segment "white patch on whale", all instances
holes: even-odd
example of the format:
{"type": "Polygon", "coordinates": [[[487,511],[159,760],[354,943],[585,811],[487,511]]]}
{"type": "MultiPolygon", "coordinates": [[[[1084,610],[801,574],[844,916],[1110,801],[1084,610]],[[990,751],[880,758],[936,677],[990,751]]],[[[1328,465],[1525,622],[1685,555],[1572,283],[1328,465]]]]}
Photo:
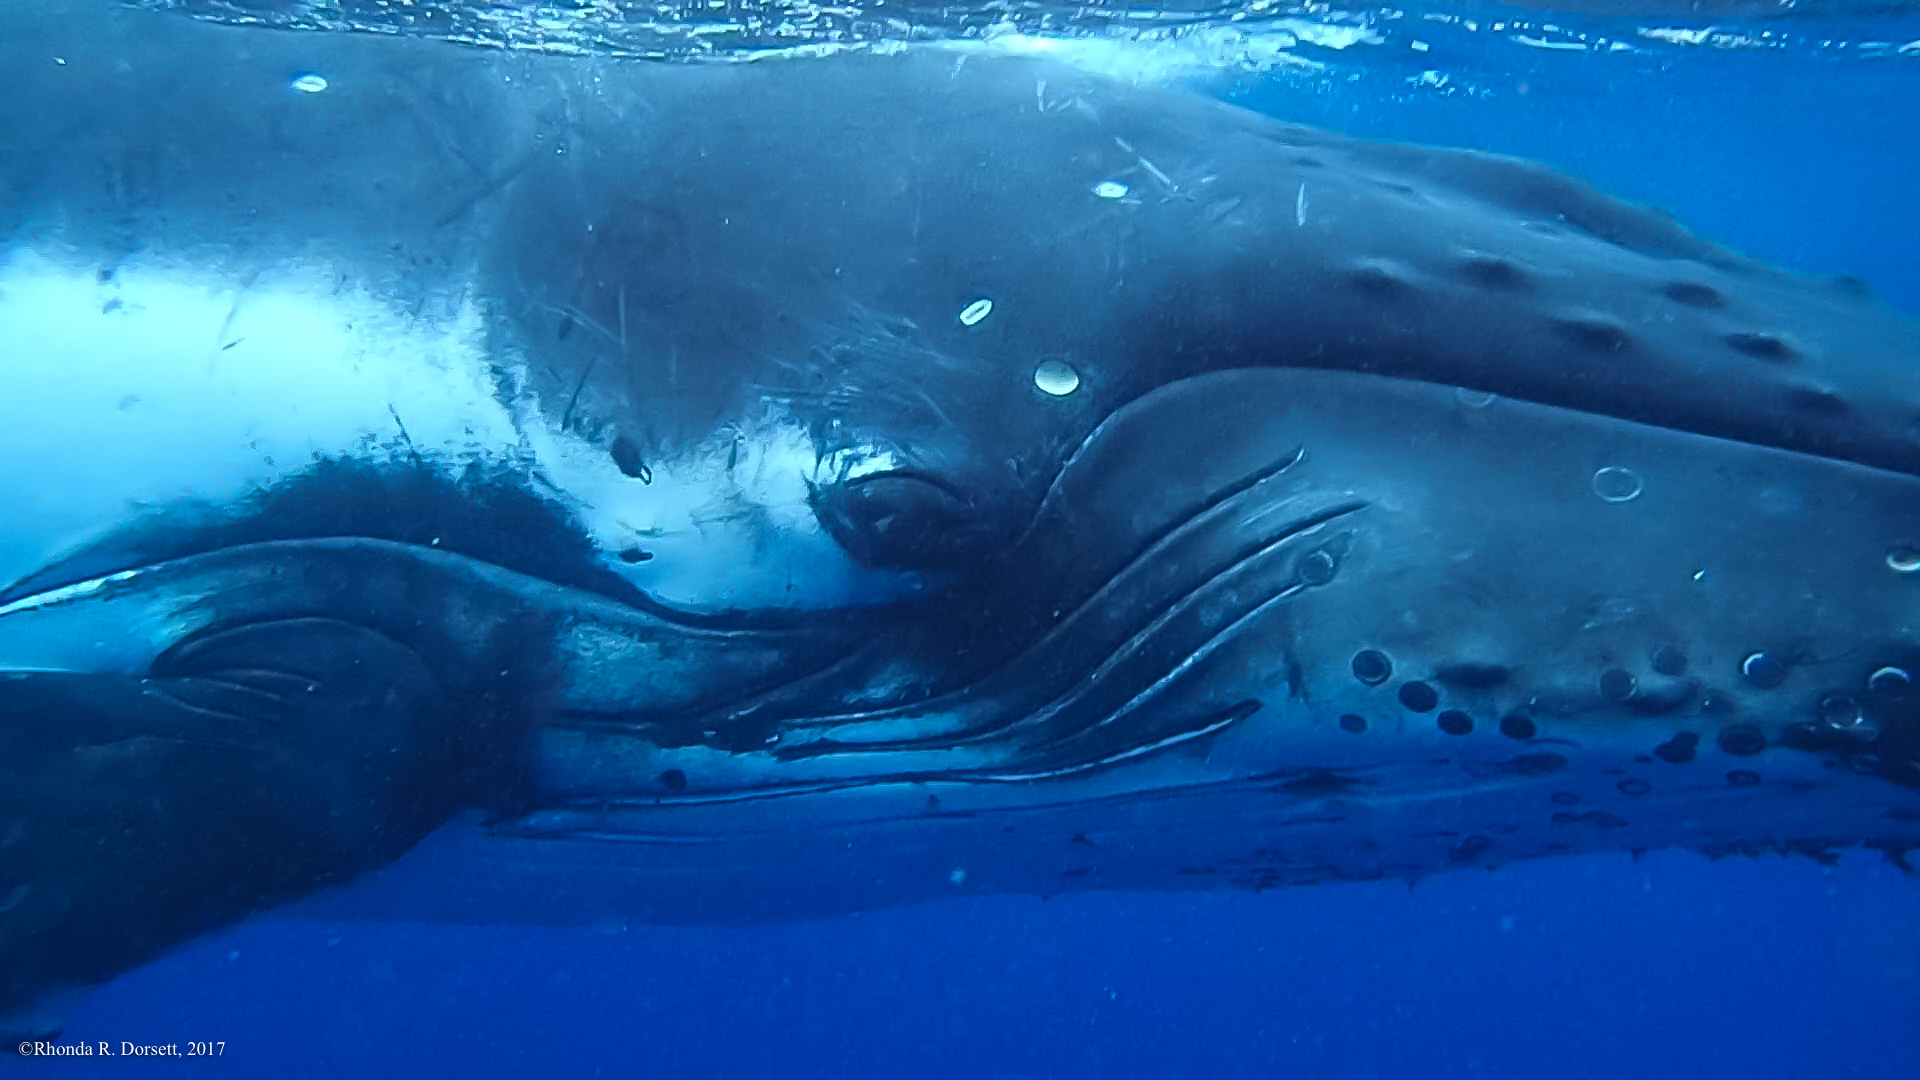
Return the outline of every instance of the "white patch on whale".
{"type": "Polygon", "coordinates": [[[873,450],[819,460],[801,425],[776,412],[740,423],[653,465],[653,484],[620,474],[605,449],[558,430],[524,393],[508,409],[495,390],[490,357],[483,311],[470,295],[441,295],[417,315],[320,263],[287,262],[253,275],[147,257],[106,268],[19,249],[0,268],[0,368],[8,372],[9,423],[0,426],[0,454],[10,465],[0,483],[0,509],[13,524],[0,539],[0,581],[16,581],[156,510],[183,501],[224,506],[331,455],[427,464],[447,470],[472,461],[530,464],[602,552],[607,564],[664,604],[694,611],[758,608],[815,608],[891,599],[918,586],[917,578],[857,567],[819,525],[808,503],[808,483],[890,467],[886,454],[873,450]],[[654,558],[630,566],[616,556],[636,547],[654,558]]]}

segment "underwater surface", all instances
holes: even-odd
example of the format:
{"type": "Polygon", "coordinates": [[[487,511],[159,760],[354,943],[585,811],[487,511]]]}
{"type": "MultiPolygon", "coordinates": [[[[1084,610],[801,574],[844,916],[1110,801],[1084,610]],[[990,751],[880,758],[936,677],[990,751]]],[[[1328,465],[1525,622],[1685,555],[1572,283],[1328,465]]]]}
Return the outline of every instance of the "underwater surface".
{"type": "MultiPolygon", "coordinates": [[[[659,925],[617,914],[626,855],[575,854],[503,888],[471,815],[365,879],[192,939],[65,1004],[58,1043],[223,1044],[214,1061],[3,1060],[6,1075],[188,1071],[236,1075],[877,1076],[1780,1077],[1911,1077],[1913,1022],[1920,1013],[1920,882],[1898,865],[1905,852],[1802,843],[1795,854],[1619,849],[1296,886],[1262,878],[1194,892],[1120,888],[1039,896],[985,886],[987,870],[942,862],[936,884],[834,900],[838,879],[799,860],[741,880],[806,899],[714,913],[722,925],[659,925]]],[[[1354,136],[1492,151],[1547,163],[1631,202],[1657,207],[1709,241],[1801,274],[1862,279],[1890,307],[1920,315],[1920,18],[1892,6],[1577,4],[1571,14],[1476,4],[1399,9],[1257,4],[1151,8],[1115,5],[471,4],[187,0],[134,6],[235,25],[245,34],[392,34],[451,39],[464,49],[621,58],[632,64],[786,63],[795,52],[887,51],[908,40],[994,56],[1049,56],[1140,86],[1179,85],[1283,119],[1354,136]]],[[[537,825],[576,836],[635,827],[601,807],[537,825]]],[[[554,789],[590,788],[600,774],[554,766],[554,789]]],[[[1808,511],[1780,536],[1850,527],[1808,511]]],[[[1085,761],[1051,756],[1035,768],[1077,770],[1085,761]]],[[[1830,444],[1853,447],[1844,413],[1830,444]]],[[[1890,806],[1915,792],[1885,783],[1890,806]]]]}

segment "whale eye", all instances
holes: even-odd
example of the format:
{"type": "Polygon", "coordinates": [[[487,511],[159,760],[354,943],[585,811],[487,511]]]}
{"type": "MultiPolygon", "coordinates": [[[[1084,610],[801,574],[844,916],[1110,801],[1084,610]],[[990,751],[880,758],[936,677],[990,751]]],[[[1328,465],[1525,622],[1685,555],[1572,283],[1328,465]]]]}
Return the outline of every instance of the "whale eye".
{"type": "Polygon", "coordinates": [[[867,567],[890,569],[935,569],[961,562],[999,541],[964,497],[943,482],[911,471],[899,470],[867,474],[815,490],[811,500],[817,520],[855,561],[867,567]]]}

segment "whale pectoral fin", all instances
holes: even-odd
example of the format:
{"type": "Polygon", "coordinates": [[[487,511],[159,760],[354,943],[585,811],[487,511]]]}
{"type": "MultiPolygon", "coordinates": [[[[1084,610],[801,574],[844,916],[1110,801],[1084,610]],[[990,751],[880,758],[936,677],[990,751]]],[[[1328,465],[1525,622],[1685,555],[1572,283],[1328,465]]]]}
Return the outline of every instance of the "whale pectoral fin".
{"type": "Polygon", "coordinates": [[[453,710],[435,677],[410,650],[371,630],[332,620],[299,618],[218,631],[190,641],[162,656],[150,677],[45,672],[0,674],[0,1014],[25,1006],[48,990],[99,981],[150,958],[179,941],[379,865],[404,851],[452,813],[464,797],[459,739],[450,731],[453,710]]]}

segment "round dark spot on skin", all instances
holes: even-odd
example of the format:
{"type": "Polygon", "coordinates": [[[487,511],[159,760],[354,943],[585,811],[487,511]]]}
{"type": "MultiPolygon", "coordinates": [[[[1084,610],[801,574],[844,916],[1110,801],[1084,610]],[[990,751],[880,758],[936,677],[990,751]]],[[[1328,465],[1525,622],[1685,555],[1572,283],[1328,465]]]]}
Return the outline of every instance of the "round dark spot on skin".
{"type": "Polygon", "coordinates": [[[1367,721],[1363,716],[1349,713],[1340,716],[1338,722],[1342,730],[1355,734],[1364,733],[1367,729],[1367,721]]]}
{"type": "Polygon", "coordinates": [[[1597,352],[1617,352],[1626,348],[1631,342],[1630,336],[1624,327],[1607,320],[1593,317],[1556,318],[1552,323],[1553,329],[1566,341],[1581,348],[1597,352]]]}
{"type": "Polygon", "coordinates": [[[1469,734],[1473,730],[1474,724],[1472,718],[1467,714],[1458,710],[1445,710],[1438,715],[1437,722],[1440,729],[1446,734],[1458,736],[1469,734]]]}
{"type": "Polygon", "coordinates": [[[1721,730],[1717,739],[1718,746],[1726,753],[1737,756],[1752,756],[1763,752],[1767,746],[1767,740],[1759,728],[1751,724],[1735,724],[1721,730]]]}
{"type": "Polygon", "coordinates": [[[1583,799],[1576,793],[1560,791],[1552,793],[1549,797],[1551,803],[1560,806],[1571,806],[1579,804],[1583,799]]]}
{"type": "Polygon", "coordinates": [[[1723,339],[1728,346],[1745,355],[1773,362],[1785,362],[1797,359],[1798,353],[1789,343],[1776,335],[1754,332],[1738,332],[1726,335],[1723,339]]]}
{"type": "Polygon", "coordinates": [[[1785,681],[1788,671],[1786,664],[1778,658],[1766,652],[1756,652],[1747,656],[1743,661],[1741,667],[1742,676],[1750,685],[1762,689],[1769,689],[1777,687],[1785,681]]]}
{"type": "Polygon", "coordinates": [[[661,785],[670,791],[682,791],[686,789],[688,782],[685,772],[679,769],[668,769],[661,773],[658,778],[661,785]]]}
{"type": "Polygon", "coordinates": [[[1624,669],[1615,668],[1604,671],[1599,678],[1599,689],[1602,696],[1610,700],[1623,702],[1632,698],[1638,690],[1637,678],[1624,669]]]}
{"type": "Polygon", "coordinates": [[[1685,655],[1672,646],[1661,646],[1653,651],[1650,657],[1651,666],[1656,673],[1667,676],[1676,677],[1685,674],[1687,662],[1685,655]]]}
{"type": "Polygon", "coordinates": [[[1375,650],[1361,650],[1354,655],[1350,663],[1351,672],[1357,680],[1368,686],[1380,685],[1390,678],[1392,671],[1392,664],[1385,655],[1375,650]]]}
{"type": "Polygon", "coordinates": [[[1652,785],[1643,779],[1635,778],[1626,778],[1617,782],[1616,786],[1619,791],[1631,797],[1638,797],[1648,794],[1652,789],[1652,785]]]}
{"type": "Polygon", "coordinates": [[[629,548],[618,553],[618,558],[625,563],[634,564],[650,561],[653,557],[652,553],[636,548],[629,548]]]}
{"type": "Polygon", "coordinates": [[[1502,735],[1517,740],[1525,740],[1533,738],[1537,732],[1537,726],[1531,718],[1518,714],[1510,714],[1500,719],[1499,728],[1502,735]]]}
{"type": "Polygon", "coordinates": [[[1411,711],[1424,713],[1433,710],[1439,703],[1438,693],[1425,682],[1413,681],[1403,684],[1399,689],[1397,695],[1401,704],[1411,711]]]}
{"type": "Polygon", "coordinates": [[[1704,309],[1717,309],[1723,307],[1725,303],[1724,297],[1716,290],[1708,286],[1692,282],[1679,281],[1666,284],[1662,290],[1665,296],[1677,303],[1692,307],[1704,309]]]}
{"type": "Polygon", "coordinates": [[[1699,739],[1697,734],[1689,732],[1681,732],[1655,748],[1653,752],[1655,757],[1670,764],[1684,764],[1692,761],[1696,758],[1699,739]]]}
{"type": "Polygon", "coordinates": [[[1753,771],[1745,769],[1735,769],[1728,772],[1726,776],[1728,783],[1734,786],[1757,786],[1761,781],[1760,775],[1753,771]]]}

